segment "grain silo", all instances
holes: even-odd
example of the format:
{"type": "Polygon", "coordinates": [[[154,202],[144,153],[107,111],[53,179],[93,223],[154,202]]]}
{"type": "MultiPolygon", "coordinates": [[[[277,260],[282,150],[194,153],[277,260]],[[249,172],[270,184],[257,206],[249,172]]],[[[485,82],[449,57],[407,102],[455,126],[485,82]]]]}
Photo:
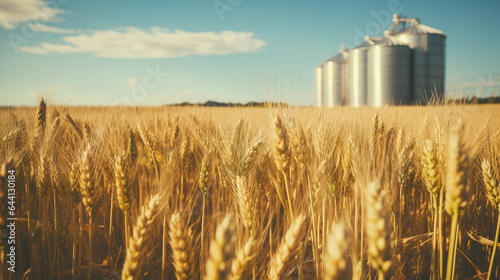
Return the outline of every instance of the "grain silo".
{"type": "Polygon", "coordinates": [[[398,105],[425,104],[431,96],[443,97],[444,93],[445,73],[445,46],[446,36],[443,32],[420,23],[418,19],[412,18],[404,18],[398,15],[394,15],[392,24],[389,30],[385,31],[383,38],[372,37],[366,36],[365,42],[349,51],[341,49],[339,53],[326,61],[320,67],[315,70],[315,102],[317,106],[325,106],[332,107],[336,105],[347,104],[354,107],[365,105],[380,107],[389,104],[398,105]]]}
{"type": "Polygon", "coordinates": [[[401,43],[391,36],[387,36],[369,48],[367,54],[367,95],[368,105],[376,107],[380,107],[389,104],[410,104],[411,100],[410,97],[410,60],[411,56],[409,47],[401,43]]]}
{"type": "Polygon", "coordinates": [[[348,91],[347,104],[354,107],[359,107],[367,104],[367,56],[368,48],[373,45],[378,41],[382,39],[378,37],[374,37],[366,36],[365,41],[361,44],[354,48],[349,51],[349,57],[347,70],[348,72],[348,91]]]}
{"type": "Polygon", "coordinates": [[[323,106],[332,107],[337,105],[341,105],[342,101],[342,96],[345,96],[346,86],[345,82],[342,81],[346,78],[347,56],[347,51],[345,48],[341,48],[338,54],[325,61],[322,66],[322,70],[323,78],[322,77],[323,89],[322,94],[326,99],[326,103],[323,103],[323,106]]]}
{"type": "Polygon", "coordinates": [[[324,105],[323,85],[322,80],[323,76],[322,71],[322,67],[317,67],[315,70],[314,80],[315,94],[315,106],[320,107],[324,105]]]}
{"type": "Polygon", "coordinates": [[[417,18],[404,18],[394,14],[393,20],[393,24],[388,31],[389,35],[393,36],[402,43],[407,45],[411,48],[412,62],[411,68],[412,70],[412,102],[418,104],[424,104],[432,94],[440,96],[444,95],[445,71],[445,46],[446,36],[443,32],[431,27],[421,24],[417,18]]]}

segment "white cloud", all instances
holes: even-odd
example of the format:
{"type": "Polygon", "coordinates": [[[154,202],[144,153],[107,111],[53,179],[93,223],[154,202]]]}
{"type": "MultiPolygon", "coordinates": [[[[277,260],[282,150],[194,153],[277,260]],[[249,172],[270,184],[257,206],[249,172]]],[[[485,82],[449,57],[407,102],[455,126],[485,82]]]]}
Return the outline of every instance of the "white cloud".
{"type": "Polygon", "coordinates": [[[267,42],[255,38],[253,32],[237,32],[233,31],[211,32],[188,32],[180,30],[176,30],[172,32],[167,29],[158,27],[153,27],[146,31],[132,27],[115,30],[101,30],[93,31],[88,34],[81,34],[73,36],[67,36],[62,39],[66,44],[41,43],[40,47],[48,52],[61,53],[89,53],[96,57],[119,58],[165,58],[184,57],[190,55],[207,55],[252,52],[262,51],[267,42]]]}
{"type": "Polygon", "coordinates": [[[45,32],[61,34],[71,34],[75,33],[75,31],[71,29],[66,29],[50,26],[38,23],[32,24],[34,23],[29,23],[29,25],[30,29],[35,30],[41,32],[45,32]]]}
{"type": "Polygon", "coordinates": [[[48,51],[40,47],[34,47],[22,46],[18,48],[20,49],[18,50],[22,50],[21,51],[34,54],[45,55],[49,53],[48,51]]]}
{"type": "Polygon", "coordinates": [[[134,78],[132,78],[128,81],[127,86],[130,87],[134,87],[138,85],[139,84],[138,79],[134,78]]]}
{"type": "Polygon", "coordinates": [[[55,15],[64,13],[65,11],[61,10],[49,5],[48,2],[40,0],[0,0],[0,26],[7,29],[12,29],[21,23],[30,21],[39,22],[46,22],[59,20],[55,15]]]}

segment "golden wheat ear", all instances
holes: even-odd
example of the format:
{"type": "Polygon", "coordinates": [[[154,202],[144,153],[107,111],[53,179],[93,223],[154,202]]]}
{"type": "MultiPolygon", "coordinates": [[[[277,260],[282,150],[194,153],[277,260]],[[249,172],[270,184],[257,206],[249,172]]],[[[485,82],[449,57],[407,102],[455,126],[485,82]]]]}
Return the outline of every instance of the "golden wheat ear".
{"type": "Polygon", "coordinates": [[[366,192],[366,232],[368,244],[368,254],[370,265],[378,272],[379,278],[377,279],[384,279],[384,275],[390,269],[392,255],[391,250],[390,229],[390,225],[384,196],[382,192],[382,188],[378,180],[369,183],[366,192]]]}
{"type": "Polygon", "coordinates": [[[332,231],[328,234],[326,254],[324,264],[324,279],[329,280],[335,280],[348,279],[349,275],[349,272],[347,268],[347,256],[349,252],[350,241],[349,234],[346,227],[343,223],[339,223],[334,225],[332,231]]]}
{"type": "Polygon", "coordinates": [[[467,186],[468,158],[465,149],[465,145],[463,141],[463,124],[460,120],[459,123],[452,128],[448,138],[448,153],[447,162],[446,185],[445,210],[448,214],[452,215],[467,205],[467,192],[466,188],[467,186]]]}
{"type": "Polygon", "coordinates": [[[41,147],[42,146],[45,133],[46,125],[46,103],[45,101],[42,97],[41,99],[38,106],[36,115],[35,132],[32,144],[32,150],[34,151],[38,151],[39,147],[41,147]]]}
{"type": "Polygon", "coordinates": [[[448,254],[448,258],[446,275],[446,279],[454,279],[455,265],[457,245],[457,236],[459,213],[468,203],[467,185],[468,175],[468,158],[465,149],[463,139],[463,133],[464,127],[462,122],[460,119],[457,124],[453,126],[448,136],[448,149],[446,183],[445,209],[448,214],[452,216],[450,235],[450,240],[448,254]]]}
{"type": "Polygon", "coordinates": [[[115,181],[115,188],[117,196],[118,205],[120,209],[124,212],[129,212],[131,208],[134,201],[134,197],[132,185],[130,184],[129,173],[129,165],[126,159],[126,151],[122,154],[115,157],[114,167],[115,181]]]}
{"type": "Polygon", "coordinates": [[[145,256],[150,247],[152,240],[153,228],[153,224],[160,208],[160,196],[157,194],[150,198],[148,202],[142,206],[141,210],[133,229],[133,234],[130,238],[128,247],[126,253],[126,257],[122,273],[122,280],[140,279],[143,264],[145,260],[145,256]]]}
{"type": "Polygon", "coordinates": [[[245,227],[251,230],[253,225],[254,211],[254,199],[253,199],[250,187],[245,179],[241,176],[237,176],[235,181],[236,191],[236,197],[239,207],[242,220],[245,227]]]}
{"type": "Polygon", "coordinates": [[[289,139],[287,133],[286,128],[280,116],[278,114],[273,121],[273,127],[274,131],[273,138],[272,149],[276,164],[278,168],[281,172],[285,172],[290,165],[289,139]]]}
{"type": "Polygon", "coordinates": [[[252,237],[250,237],[243,247],[238,250],[234,259],[232,263],[231,272],[229,279],[232,280],[236,280],[247,279],[251,278],[251,269],[253,266],[253,262],[258,252],[258,242],[252,237]]]}
{"type": "Polygon", "coordinates": [[[267,278],[273,280],[284,279],[289,276],[289,274],[297,264],[299,256],[300,257],[302,248],[305,241],[307,224],[306,215],[301,214],[294,219],[281,242],[279,247],[271,260],[269,273],[267,278]]]}
{"type": "Polygon", "coordinates": [[[98,197],[97,187],[94,181],[94,164],[92,160],[92,147],[90,143],[87,146],[81,157],[80,174],[80,186],[82,194],[82,200],[88,212],[91,212],[97,203],[98,197]]]}
{"type": "Polygon", "coordinates": [[[211,280],[218,280],[227,279],[231,271],[231,263],[234,256],[234,247],[233,236],[235,231],[231,214],[228,214],[221,223],[217,227],[214,239],[210,243],[209,255],[210,257],[206,265],[206,270],[204,279],[211,280]]]}
{"type": "Polygon", "coordinates": [[[441,175],[439,169],[437,155],[432,141],[427,139],[423,148],[422,155],[423,174],[424,180],[425,185],[428,191],[432,195],[437,195],[442,187],[441,179],[441,175]]]}
{"type": "Polygon", "coordinates": [[[500,186],[491,164],[487,159],[483,159],[481,166],[482,176],[485,187],[486,195],[488,199],[491,204],[495,209],[500,210],[500,186]]]}
{"type": "Polygon", "coordinates": [[[178,211],[171,216],[169,227],[170,244],[172,249],[172,255],[173,265],[175,269],[175,274],[178,280],[196,279],[196,258],[195,251],[192,244],[195,242],[192,229],[187,226],[186,222],[178,211]]]}

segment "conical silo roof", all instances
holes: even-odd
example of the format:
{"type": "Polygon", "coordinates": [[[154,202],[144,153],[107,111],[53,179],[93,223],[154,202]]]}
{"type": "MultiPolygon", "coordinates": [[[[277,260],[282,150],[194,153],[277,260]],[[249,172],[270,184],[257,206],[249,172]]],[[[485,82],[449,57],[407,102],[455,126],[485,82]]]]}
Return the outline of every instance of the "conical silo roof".
{"type": "Polygon", "coordinates": [[[417,23],[416,24],[412,24],[408,27],[404,29],[397,31],[396,31],[391,35],[395,35],[403,33],[416,34],[436,34],[446,36],[443,32],[437,29],[423,24],[417,23]]]}
{"type": "Polygon", "coordinates": [[[365,48],[367,48],[374,45],[375,44],[379,41],[382,40],[382,37],[377,37],[369,36],[367,35],[362,43],[350,50],[365,48]]]}
{"type": "Polygon", "coordinates": [[[341,48],[337,54],[324,61],[324,63],[323,64],[329,61],[336,62],[342,62],[347,59],[348,48],[342,47],[341,48]]]}
{"type": "Polygon", "coordinates": [[[393,36],[388,35],[386,31],[385,37],[378,41],[373,44],[375,46],[407,46],[406,44],[402,42],[397,38],[393,36]]]}

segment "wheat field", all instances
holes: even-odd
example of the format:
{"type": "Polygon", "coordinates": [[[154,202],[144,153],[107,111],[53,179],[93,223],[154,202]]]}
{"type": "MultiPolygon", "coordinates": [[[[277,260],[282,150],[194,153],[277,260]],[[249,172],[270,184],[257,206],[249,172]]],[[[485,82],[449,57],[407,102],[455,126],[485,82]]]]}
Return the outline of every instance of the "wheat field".
{"type": "Polygon", "coordinates": [[[500,199],[500,105],[439,104],[424,107],[348,108],[296,108],[292,107],[248,108],[163,107],[147,108],[107,107],[67,107],[48,104],[42,98],[37,108],[4,108],[0,110],[0,197],[1,279],[374,279],[500,279],[499,257],[495,258],[498,238],[500,199]],[[15,254],[15,272],[10,272],[8,202],[11,170],[15,171],[15,254]]]}

